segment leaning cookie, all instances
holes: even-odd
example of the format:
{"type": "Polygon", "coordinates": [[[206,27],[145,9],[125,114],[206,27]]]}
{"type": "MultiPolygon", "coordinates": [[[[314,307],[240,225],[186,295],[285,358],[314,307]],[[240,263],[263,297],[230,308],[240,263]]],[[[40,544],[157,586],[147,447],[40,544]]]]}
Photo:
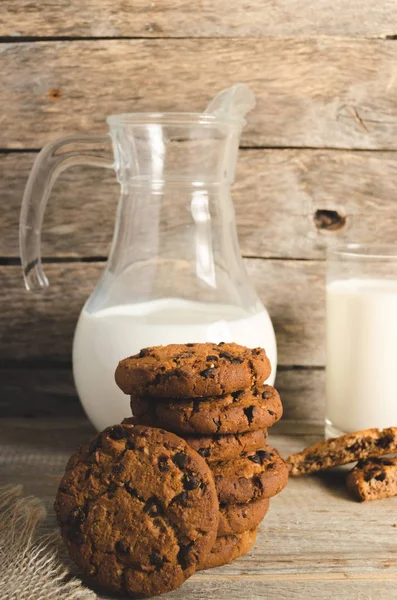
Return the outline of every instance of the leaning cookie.
{"type": "Polygon", "coordinates": [[[377,429],[369,429],[347,434],[337,438],[330,438],[326,440],[318,442],[298,453],[290,455],[287,460],[291,476],[297,476],[304,475],[353,462],[371,457],[375,457],[396,452],[397,450],[397,427],[392,427],[381,430],[377,429]]]}
{"type": "Polygon", "coordinates": [[[187,344],[174,344],[144,348],[140,353],[120,361],[116,369],[115,378],[117,384],[123,392],[135,397],[151,396],[157,398],[194,398],[215,395],[221,395],[249,388],[256,383],[262,383],[269,377],[271,369],[269,360],[264,350],[260,348],[251,349],[234,343],[189,343],[187,344]]]}
{"type": "Polygon", "coordinates": [[[70,555],[87,579],[113,593],[143,598],[163,593],[179,586],[199,568],[213,546],[217,533],[219,518],[218,502],[212,474],[206,462],[181,438],[160,429],[122,424],[107,428],[90,442],[81,447],[69,460],[56,497],[55,508],[62,535],[70,555]]]}
{"type": "Polygon", "coordinates": [[[382,457],[368,459],[364,461],[360,461],[352,471],[348,475],[346,479],[347,488],[353,495],[357,499],[363,501],[381,499],[397,495],[397,457],[382,457]]]}

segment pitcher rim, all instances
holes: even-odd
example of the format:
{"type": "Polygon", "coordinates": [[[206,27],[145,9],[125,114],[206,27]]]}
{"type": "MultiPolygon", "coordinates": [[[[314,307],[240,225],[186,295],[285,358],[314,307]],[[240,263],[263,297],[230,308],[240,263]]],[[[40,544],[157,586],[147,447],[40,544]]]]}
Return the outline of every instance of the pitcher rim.
{"type": "Polygon", "coordinates": [[[247,123],[243,117],[239,118],[221,118],[213,114],[205,113],[181,112],[139,112],[135,113],[128,113],[114,114],[107,117],[107,124],[112,127],[126,124],[143,125],[161,123],[176,125],[219,125],[237,127],[242,127],[247,123]]]}

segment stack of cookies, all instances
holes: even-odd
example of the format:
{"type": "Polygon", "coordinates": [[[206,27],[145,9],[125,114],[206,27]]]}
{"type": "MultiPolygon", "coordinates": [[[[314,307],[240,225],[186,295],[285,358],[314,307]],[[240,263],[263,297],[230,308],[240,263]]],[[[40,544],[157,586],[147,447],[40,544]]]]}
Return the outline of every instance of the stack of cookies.
{"type": "Polygon", "coordinates": [[[270,363],[263,349],[251,349],[232,343],[211,343],[195,344],[191,343],[145,348],[137,355],[122,360],[116,370],[116,381],[123,392],[130,395],[133,418],[124,422],[164,429],[181,437],[206,460],[213,474],[220,507],[220,515],[216,542],[199,567],[203,569],[222,565],[247,552],[255,542],[257,528],[268,510],[269,498],[280,492],[287,484],[288,472],[286,464],[275,449],[267,445],[267,429],[282,417],[282,407],[279,395],[274,388],[263,383],[270,375],[270,363]]]}

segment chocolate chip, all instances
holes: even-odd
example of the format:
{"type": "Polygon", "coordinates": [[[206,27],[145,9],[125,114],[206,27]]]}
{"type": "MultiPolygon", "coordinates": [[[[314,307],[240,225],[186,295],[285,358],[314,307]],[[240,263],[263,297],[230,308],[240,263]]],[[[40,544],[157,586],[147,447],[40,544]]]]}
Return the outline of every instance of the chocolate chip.
{"type": "Polygon", "coordinates": [[[261,460],[261,464],[263,464],[266,460],[270,460],[273,456],[272,453],[264,450],[258,450],[257,453],[257,455],[259,455],[261,460]]]}
{"type": "Polygon", "coordinates": [[[157,517],[153,519],[153,524],[158,528],[165,532],[166,530],[166,528],[164,522],[161,518],[157,517]]]}
{"type": "Polygon", "coordinates": [[[152,565],[156,567],[156,570],[160,570],[165,562],[165,558],[162,558],[160,554],[157,550],[152,550],[151,554],[150,555],[149,560],[152,565]]]}
{"type": "Polygon", "coordinates": [[[218,346],[222,346],[225,345],[225,342],[222,342],[218,343],[218,346]]]}
{"type": "Polygon", "coordinates": [[[126,490],[132,497],[139,498],[137,490],[135,488],[131,487],[129,483],[128,482],[124,484],[124,486],[126,490]]]}
{"type": "Polygon", "coordinates": [[[244,358],[242,357],[236,356],[238,357],[234,357],[231,359],[231,363],[238,364],[240,364],[244,362],[244,358]]]}
{"type": "Polygon", "coordinates": [[[273,411],[269,409],[268,408],[268,413],[270,416],[274,416],[276,414],[275,411],[273,411]]]}
{"type": "Polygon", "coordinates": [[[185,474],[182,479],[182,482],[185,490],[191,491],[199,487],[201,482],[201,480],[197,477],[191,474],[185,474]]]}
{"type": "Polygon", "coordinates": [[[96,452],[97,449],[101,447],[101,440],[100,436],[97,436],[90,444],[89,449],[89,453],[93,453],[96,452]]]}
{"type": "Polygon", "coordinates": [[[151,496],[146,502],[142,511],[148,514],[152,517],[156,517],[161,515],[163,514],[163,510],[160,503],[158,498],[155,496],[151,496]]]}
{"type": "Polygon", "coordinates": [[[136,448],[135,443],[130,439],[128,439],[126,444],[126,448],[130,450],[135,450],[136,448]]]}
{"type": "Polygon", "coordinates": [[[126,437],[126,432],[123,426],[121,425],[117,425],[112,427],[107,432],[109,437],[114,440],[118,440],[122,439],[126,437]]]}
{"type": "Polygon", "coordinates": [[[256,454],[250,456],[248,456],[248,459],[252,462],[258,464],[262,464],[261,458],[256,454]]]}
{"type": "Polygon", "coordinates": [[[312,453],[310,453],[306,455],[306,461],[310,463],[314,463],[321,462],[321,458],[318,454],[312,453]]]}
{"type": "Polygon", "coordinates": [[[261,354],[261,349],[259,348],[255,348],[257,349],[253,349],[252,352],[253,355],[257,356],[261,354]]]}
{"type": "Polygon", "coordinates": [[[161,472],[165,472],[169,471],[168,457],[164,455],[163,455],[158,458],[158,467],[160,471],[161,472]]]}
{"type": "Polygon", "coordinates": [[[138,357],[141,358],[143,358],[149,355],[150,355],[150,350],[149,348],[145,348],[140,350],[138,357]]]}
{"type": "Polygon", "coordinates": [[[91,474],[92,470],[93,469],[88,468],[90,469],[87,469],[87,470],[84,477],[85,480],[88,480],[91,474]]]}
{"type": "Polygon", "coordinates": [[[350,450],[351,452],[355,452],[361,449],[362,447],[361,443],[358,440],[351,445],[347,447],[347,450],[350,450]]]}
{"type": "Polygon", "coordinates": [[[385,466],[395,466],[395,463],[393,461],[386,459],[380,459],[381,464],[385,466]]]}
{"type": "Polygon", "coordinates": [[[189,545],[185,546],[181,545],[177,556],[177,559],[183,570],[187,568],[189,566],[189,562],[188,559],[190,551],[190,547],[189,545]]]}
{"type": "Polygon", "coordinates": [[[203,370],[199,373],[202,377],[206,379],[210,378],[214,378],[214,369],[215,368],[211,367],[203,370]]]}
{"type": "Polygon", "coordinates": [[[186,466],[188,458],[186,454],[183,452],[179,452],[174,455],[172,459],[174,463],[177,467],[182,469],[186,466]]]}
{"type": "Polygon", "coordinates": [[[262,398],[265,399],[269,398],[271,395],[272,394],[268,391],[264,391],[262,394],[262,398]]]}
{"type": "Polygon", "coordinates": [[[235,357],[233,357],[233,355],[228,352],[224,351],[223,351],[219,353],[219,357],[222,358],[223,358],[231,362],[232,362],[235,357]]]}
{"type": "Polygon", "coordinates": [[[272,458],[272,454],[270,452],[262,450],[258,450],[254,455],[248,456],[248,459],[257,464],[263,465],[266,460],[270,460],[272,458]]]}
{"type": "Polygon", "coordinates": [[[253,419],[255,406],[250,406],[244,409],[244,413],[248,421],[248,424],[251,425],[253,419]]]}
{"type": "Polygon", "coordinates": [[[390,434],[386,434],[376,441],[376,446],[385,449],[394,442],[394,436],[390,434]]]}
{"type": "Polygon", "coordinates": [[[116,542],[115,547],[116,552],[121,555],[125,555],[129,553],[130,548],[128,544],[125,540],[120,540],[116,542]]]}
{"type": "Polygon", "coordinates": [[[375,468],[373,468],[369,470],[364,474],[364,481],[367,482],[371,481],[375,476],[378,472],[379,471],[375,468]]]}
{"type": "Polygon", "coordinates": [[[184,491],[177,495],[173,498],[171,504],[176,503],[183,507],[187,507],[189,502],[189,499],[187,491],[184,491]]]}
{"type": "Polygon", "coordinates": [[[207,458],[210,456],[211,452],[209,448],[202,448],[198,449],[198,452],[202,457],[207,458]]]}
{"type": "Polygon", "coordinates": [[[186,346],[189,347],[193,347],[197,344],[193,343],[187,343],[186,346]]]}
{"type": "Polygon", "coordinates": [[[238,390],[240,391],[232,392],[232,394],[231,394],[234,399],[238,399],[239,398],[244,394],[244,390],[238,390]]]}
{"type": "Polygon", "coordinates": [[[375,476],[375,479],[380,482],[385,481],[386,477],[386,473],[384,472],[382,472],[375,476]]]}
{"type": "Polygon", "coordinates": [[[214,355],[209,355],[206,357],[206,361],[218,361],[218,356],[214,355]]]}
{"type": "Polygon", "coordinates": [[[108,487],[107,494],[109,499],[113,499],[115,495],[118,488],[118,486],[113,484],[108,487]]]}

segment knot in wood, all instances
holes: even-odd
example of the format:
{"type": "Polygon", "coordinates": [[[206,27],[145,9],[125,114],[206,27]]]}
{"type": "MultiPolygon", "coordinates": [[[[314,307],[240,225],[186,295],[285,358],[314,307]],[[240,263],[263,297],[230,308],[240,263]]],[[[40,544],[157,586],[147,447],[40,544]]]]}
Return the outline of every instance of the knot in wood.
{"type": "Polygon", "coordinates": [[[318,230],[332,232],[337,231],[341,229],[345,226],[346,222],[346,217],[340,214],[335,210],[319,209],[315,211],[313,219],[315,225],[318,230]]]}

